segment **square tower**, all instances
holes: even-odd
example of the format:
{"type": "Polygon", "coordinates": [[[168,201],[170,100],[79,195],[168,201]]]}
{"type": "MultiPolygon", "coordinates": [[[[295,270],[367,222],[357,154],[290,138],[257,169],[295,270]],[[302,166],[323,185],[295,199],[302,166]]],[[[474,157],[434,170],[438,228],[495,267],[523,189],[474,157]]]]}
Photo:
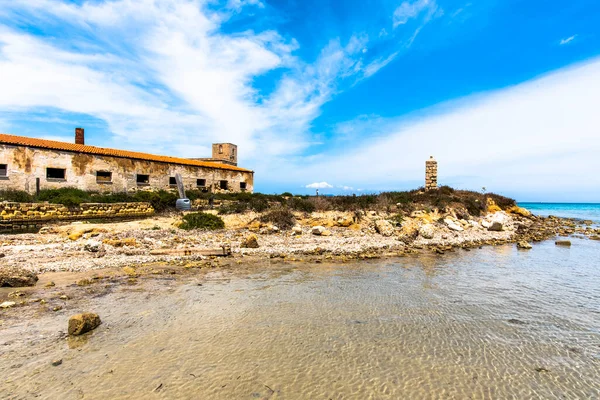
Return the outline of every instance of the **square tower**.
{"type": "Polygon", "coordinates": [[[212,145],[212,160],[218,161],[237,166],[237,145],[229,143],[216,143],[212,145]]]}

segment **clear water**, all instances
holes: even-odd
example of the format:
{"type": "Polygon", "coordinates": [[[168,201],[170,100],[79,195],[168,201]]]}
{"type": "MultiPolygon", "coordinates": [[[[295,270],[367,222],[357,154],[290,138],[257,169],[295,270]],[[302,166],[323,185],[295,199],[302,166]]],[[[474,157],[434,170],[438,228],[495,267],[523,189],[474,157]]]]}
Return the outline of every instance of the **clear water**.
{"type": "Polygon", "coordinates": [[[591,220],[600,225],[600,203],[519,203],[519,206],[526,208],[536,215],[545,216],[553,215],[555,216],[567,218],[575,218],[583,220],[591,220]]]}
{"type": "Polygon", "coordinates": [[[0,329],[0,391],[2,398],[119,399],[131,398],[198,399],[383,399],[600,398],[600,242],[574,239],[572,248],[556,247],[553,242],[536,243],[531,251],[521,251],[512,246],[490,247],[469,252],[461,250],[443,255],[337,265],[303,265],[267,264],[254,270],[213,273],[198,286],[197,277],[182,281],[153,279],[140,286],[125,287],[105,297],[83,299],[79,306],[33,320],[14,321],[0,329]],[[105,323],[80,342],[62,338],[69,314],[87,310],[97,311],[105,323]],[[51,360],[63,358],[63,365],[51,367],[51,360]]]}

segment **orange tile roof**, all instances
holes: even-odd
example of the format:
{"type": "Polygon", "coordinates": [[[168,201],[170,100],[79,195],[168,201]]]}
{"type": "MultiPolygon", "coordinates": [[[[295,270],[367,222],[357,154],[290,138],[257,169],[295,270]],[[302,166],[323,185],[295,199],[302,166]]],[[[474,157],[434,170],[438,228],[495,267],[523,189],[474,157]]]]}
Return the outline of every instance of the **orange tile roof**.
{"type": "Polygon", "coordinates": [[[174,164],[221,169],[244,172],[253,172],[250,170],[239,167],[215,162],[210,162],[195,160],[137,152],[84,145],[41,139],[25,137],[0,133],[0,144],[5,144],[18,145],[64,151],[90,154],[135,159],[174,164]]]}

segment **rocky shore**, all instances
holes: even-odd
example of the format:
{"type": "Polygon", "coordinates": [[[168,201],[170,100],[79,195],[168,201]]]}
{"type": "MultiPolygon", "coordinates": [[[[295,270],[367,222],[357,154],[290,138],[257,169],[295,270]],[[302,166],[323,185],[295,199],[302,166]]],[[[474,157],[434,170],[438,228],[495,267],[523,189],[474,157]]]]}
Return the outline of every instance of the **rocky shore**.
{"type": "MultiPolygon", "coordinates": [[[[324,257],[328,259],[371,258],[382,256],[400,256],[421,251],[433,251],[439,253],[458,247],[467,248],[508,243],[540,241],[557,236],[582,235],[597,240],[600,230],[589,223],[553,217],[544,218],[531,215],[526,209],[514,207],[508,211],[494,210],[481,217],[462,215],[454,210],[417,211],[399,221],[394,215],[373,211],[353,213],[345,212],[316,212],[309,214],[295,213],[297,224],[290,230],[281,230],[273,224],[260,222],[260,214],[252,213],[224,215],[226,229],[218,231],[187,231],[179,229],[180,215],[156,217],[136,221],[96,224],[83,222],[43,227],[39,233],[0,235],[0,279],[14,279],[23,270],[23,275],[42,274],[49,272],[80,272],[110,268],[132,268],[161,263],[179,263],[209,261],[216,257],[202,250],[227,248],[228,258],[241,262],[245,258],[284,258],[290,261],[324,257]]],[[[2,286],[13,286],[7,280],[2,286]]]]}

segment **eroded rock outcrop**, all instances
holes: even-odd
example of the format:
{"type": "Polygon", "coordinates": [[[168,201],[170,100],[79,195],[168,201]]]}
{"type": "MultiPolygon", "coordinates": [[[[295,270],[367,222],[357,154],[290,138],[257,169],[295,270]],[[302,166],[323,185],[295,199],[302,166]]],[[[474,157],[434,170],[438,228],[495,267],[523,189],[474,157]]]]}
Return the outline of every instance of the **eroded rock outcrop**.
{"type": "Polygon", "coordinates": [[[19,287],[34,286],[38,280],[37,275],[29,271],[16,267],[0,267],[0,287],[19,287]]]}
{"type": "Polygon", "coordinates": [[[383,236],[384,236],[388,237],[393,235],[394,233],[394,229],[391,223],[386,220],[381,219],[376,221],[375,222],[375,228],[377,232],[383,236]]]}

